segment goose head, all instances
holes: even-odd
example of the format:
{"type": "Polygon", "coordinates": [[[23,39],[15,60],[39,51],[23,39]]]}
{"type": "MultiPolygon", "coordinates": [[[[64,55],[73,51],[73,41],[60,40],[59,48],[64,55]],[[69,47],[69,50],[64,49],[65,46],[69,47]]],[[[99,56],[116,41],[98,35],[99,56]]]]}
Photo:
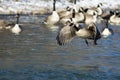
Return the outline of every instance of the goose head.
{"type": "Polygon", "coordinates": [[[114,11],[116,12],[116,16],[120,17],[120,11],[116,10],[118,11],[114,11]]]}
{"type": "Polygon", "coordinates": [[[114,12],[113,10],[112,10],[110,10],[110,14],[112,14],[113,16],[114,12]]]}
{"type": "Polygon", "coordinates": [[[100,3],[96,6],[99,7],[104,6],[102,5],[104,4],[100,3]]]}
{"type": "Polygon", "coordinates": [[[66,8],[67,11],[71,11],[72,9],[72,7],[71,9],[68,5],[66,8]]]}
{"type": "Polygon", "coordinates": [[[102,5],[102,3],[98,4],[96,11],[98,15],[102,15],[103,13],[103,11],[101,7],[102,5]]]}
{"type": "Polygon", "coordinates": [[[83,7],[80,7],[78,11],[79,12],[85,12],[83,7]]]}

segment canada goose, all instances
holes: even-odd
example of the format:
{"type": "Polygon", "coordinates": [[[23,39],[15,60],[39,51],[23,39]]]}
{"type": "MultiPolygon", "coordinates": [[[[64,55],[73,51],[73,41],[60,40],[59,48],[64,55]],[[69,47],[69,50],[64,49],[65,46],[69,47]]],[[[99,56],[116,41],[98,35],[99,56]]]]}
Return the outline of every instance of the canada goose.
{"type": "Polygon", "coordinates": [[[64,24],[69,20],[75,21],[74,22],[74,23],[83,22],[85,20],[85,16],[83,12],[79,10],[78,14],[77,12],[76,14],[75,9],[73,9],[71,14],[62,18],[60,21],[60,22],[64,24]]]}
{"type": "Polygon", "coordinates": [[[87,39],[92,39],[93,40],[95,45],[97,45],[97,40],[101,38],[100,32],[98,30],[95,24],[94,23],[90,23],[87,27],[82,27],[84,28],[79,29],[75,26],[73,27],[76,27],[77,32],[76,30],[76,35],[81,38],[85,39],[86,44],[88,45],[87,39]]]}
{"type": "Polygon", "coordinates": [[[6,28],[10,26],[8,25],[14,24],[14,23],[10,21],[0,20],[0,29],[6,29],[6,28]]]}
{"type": "Polygon", "coordinates": [[[93,14],[92,15],[85,12],[85,11],[81,6],[79,9],[79,13],[80,11],[82,13],[84,17],[80,17],[82,18],[81,23],[89,24],[92,23],[96,23],[97,19],[97,15],[98,17],[97,12],[93,12],[93,14]],[[83,20],[83,21],[82,22],[82,20],[83,20]]]}
{"type": "Polygon", "coordinates": [[[100,16],[102,19],[101,23],[102,22],[101,24],[103,25],[103,29],[101,33],[101,37],[103,38],[107,38],[108,37],[114,33],[112,29],[108,27],[108,21],[110,18],[114,13],[113,11],[109,11],[109,13],[105,13],[100,16]]]}
{"type": "Polygon", "coordinates": [[[74,36],[75,36],[75,32],[72,30],[70,29],[72,29],[71,26],[74,26],[72,25],[74,24],[69,21],[67,21],[65,26],[63,27],[59,27],[61,28],[59,32],[58,33],[57,38],[56,36],[57,42],[59,45],[63,45],[71,41],[74,36]]]}
{"type": "Polygon", "coordinates": [[[96,23],[97,19],[97,14],[95,13],[92,15],[85,13],[84,12],[85,18],[85,24],[87,24],[96,23]]]}
{"type": "Polygon", "coordinates": [[[66,22],[70,20],[70,17],[71,19],[74,15],[75,18],[75,11],[76,10],[72,9],[72,13],[68,15],[63,17],[60,19],[60,23],[65,24],[66,24],[66,22]]]}
{"type": "Polygon", "coordinates": [[[109,13],[105,13],[100,16],[101,18],[108,21],[113,14],[111,10],[109,13]]]}
{"type": "Polygon", "coordinates": [[[116,14],[119,18],[120,16],[120,11],[116,11],[116,14]]]}
{"type": "Polygon", "coordinates": [[[82,26],[79,27],[74,24],[75,23],[71,23],[61,29],[58,34],[56,38],[59,45],[63,45],[69,42],[73,39],[74,36],[77,36],[81,38],[85,39],[86,44],[88,45],[87,39],[92,39],[93,40],[95,45],[97,45],[97,40],[101,38],[100,32],[98,30],[95,24],[93,23],[90,24],[86,27],[80,27],[82,26]]]}
{"type": "Polygon", "coordinates": [[[102,4],[103,3],[99,3],[97,6],[97,8],[88,9],[88,8],[85,10],[87,13],[93,15],[96,11],[98,15],[102,15],[103,11],[101,8],[102,4]]]}
{"type": "Polygon", "coordinates": [[[79,10],[78,14],[77,12],[76,14],[75,11],[74,12],[75,14],[72,14],[73,18],[75,19],[74,23],[80,23],[84,21],[85,21],[85,16],[83,12],[84,11],[79,10]]]}
{"type": "Polygon", "coordinates": [[[56,0],[53,0],[53,10],[51,15],[47,17],[45,21],[44,20],[44,24],[51,25],[52,25],[56,24],[59,20],[60,19],[58,13],[56,12],[55,3],[56,5],[56,0]]]}
{"type": "Polygon", "coordinates": [[[16,19],[17,17],[16,24],[13,26],[11,26],[10,30],[12,30],[10,31],[16,35],[19,35],[22,30],[21,26],[19,24],[19,18],[20,14],[18,13],[17,12],[16,19]]]}
{"type": "Polygon", "coordinates": [[[103,14],[103,11],[101,7],[102,5],[102,3],[101,3],[99,4],[98,5],[96,11],[99,16],[103,14]]]}
{"type": "Polygon", "coordinates": [[[65,9],[67,10],[61,11],[58,13],[60,17],[61,18],[62,18],[71,14],[72,12],[72,8],[70,8],[69,6],[65,9]]]}
{"type": "Polygon", "coordinates": [[[112,29],[108,27],[108,20],[104,20],[103,22],[102,20],[102,24],[104,24],[104,29],[102,31],[101,36],[102,38],[106,38],[113,34],[113,30],[112,29]]]}
{"type": "Polygon", "coordinates": [[[115,24],[119,25],[120,23],[120,17],[118,16],[117,15],[115,11],[114,14],[110,17],[109,22],[115,24]]]}
{"type": "Polygon", "coordinates": [[[76,14],[78,11],[76,4],[76,0],[74,0],[73,5],[72,7],[68,6],[65,11],[63,11],[59,12],[60,19],[61,18],[66,17],[67,16],[71,14],[72,14],[72,10],[75,9],[76,14]]]}

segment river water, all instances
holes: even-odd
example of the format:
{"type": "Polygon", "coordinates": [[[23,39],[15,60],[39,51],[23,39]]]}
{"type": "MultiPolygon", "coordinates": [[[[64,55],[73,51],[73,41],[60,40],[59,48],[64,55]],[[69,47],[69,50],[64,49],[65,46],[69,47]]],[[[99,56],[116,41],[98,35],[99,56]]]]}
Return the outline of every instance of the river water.
{"type": "MultiPolygon", "coordinates": [[[[110,25],[109,26],[113,29],[114,33],[115,34],[106,39],[102,39],[98,40],[98,45],[93,45],[91,41],[89,41],[90,45],[91,46],[86,46],[86,45],[83,39],[78,38],[74,38],[70,44],[63,46],[59,46],[57,43],[56,38],[58,30],[54,28],[49,28],[44,25],[41,23],[46,15],[41,15],[43,16],[21,16],[20,19],[20,23],[21,21],[23,31],[20,35],[16,35],[12,34],[9,30],[1,30],[0,33],[0,80],[120,80],[120,30],[120,26],[110,25]]],[[[10,20],[13,21],[15,17],[11,16],[5,16],[3,15],[0,17],[6,20],[10,20]]]]}

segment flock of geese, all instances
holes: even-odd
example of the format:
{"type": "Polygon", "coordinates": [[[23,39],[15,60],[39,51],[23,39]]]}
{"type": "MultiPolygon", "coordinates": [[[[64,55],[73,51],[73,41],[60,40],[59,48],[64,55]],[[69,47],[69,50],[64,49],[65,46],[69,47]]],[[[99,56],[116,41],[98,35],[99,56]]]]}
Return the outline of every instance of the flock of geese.
{"type": "MultiPolygon", "coordinates": [[[[51,15],[47,16],[48,17],[44,20],[44,24],[49,25],[54,25],[58,23],[59,22],[63,24],[63,25],[58,32],[56,39],[58,44],[60,45],[64,45],[68,43],[76,36],[77,36],[85,40],[85,42],[88,46],[88,40],[93,40],[93,44],[97,45],[97,40],[102,38],[106,38],[113,34],[113,30],[109,28],[108,24],[110,23],[119,24],[120,24],[120,13],[116,11],[110,10],[109,13],[104,13],[101,7],[104,4],[100,3],[95,7],[93,8],[89,8],[77,7],[76,4],[76,0],[74,0],[73,6],[72,7],[68,6],[65,10],[58,12],[56,10],[56,0],[53,0],[53,10],[51,15]],[[97,28],[96,23],[99,17],[102,21],[105,25],[105,26],[102,31],[98,30],[98,26],[97,28]]],[[[16,23],[13,23],[2,20],[0,20],[0,28],[3,28],[8,29],[13,33],[17,35],[19,35],[22,30],[22,29],[19,24],[19,18],[20,14],[16,14],[16,23]]]]}
{"type": "Polygon", "coordinates": [[[86,44],[88,45],[88,39],[93,40],[93,44],[96,45],[97,45],[97,40],[102,38],[106,38],[113,34],[113,30],[109,28],[108,24],[110,23],[119,24],[120,24],[120,13],[116,11],[110,10],[109,13],[104,13],[102,8],[100,7],[104,4],[100,3],[96,6],[98,7],[91,8],[87,8],[79,7],[76,6],[76,0],[74,0],[73,6],[72,7],[68,6],[65,10],[58,12],[57,12],[55,7],[56,1],[57,0],[53,0],[53,9],[52,14],[47,17],[44,21],[44,24],[49,25],[54,25],[58,23],[59,22],[63,24],[63,25],[58,32],[56,39],[58,44],[60,45],[64,45],[70,42],[71,42],[71,41],[75,36],[79,36],[77,37],[84,39],[86,44]],[[100,18],[101,22],[105,24],[105,26],[102,31],[99,31],[97,25],[96,27],[96,23],[98,19],[99,18],[100,18]]]}

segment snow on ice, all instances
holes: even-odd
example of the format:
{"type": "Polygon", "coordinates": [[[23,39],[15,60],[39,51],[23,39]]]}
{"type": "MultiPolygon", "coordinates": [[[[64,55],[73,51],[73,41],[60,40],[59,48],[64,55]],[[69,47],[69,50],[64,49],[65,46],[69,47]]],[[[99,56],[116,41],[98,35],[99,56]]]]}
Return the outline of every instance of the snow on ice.
{"type": "MultiPolygon", "coordinates": [[[[30,13],[32,12],[37,13],[42,12],[43,9],[45,13],[46,12],[47,12],[51,10],[52,8],[52,0],[0,0],[0,13],[8,13],[8,14],[20,12],[23,13],[30,13]]],[[[117,6],[120,6],[120,0],[77,0],[77,4],[76,5],[80,7],[93,7],[100,3],[103,3],[103,8],[109,8],[111,9],[116,8],[120,8],[117,6]]],[[[62,9],[68,6],[69,5],[71,5],[72,7],[73,3],[71,3],[66,0],[55,0],[57,1],[56,4],[56,8],[58,9],[62,9]]]]}

